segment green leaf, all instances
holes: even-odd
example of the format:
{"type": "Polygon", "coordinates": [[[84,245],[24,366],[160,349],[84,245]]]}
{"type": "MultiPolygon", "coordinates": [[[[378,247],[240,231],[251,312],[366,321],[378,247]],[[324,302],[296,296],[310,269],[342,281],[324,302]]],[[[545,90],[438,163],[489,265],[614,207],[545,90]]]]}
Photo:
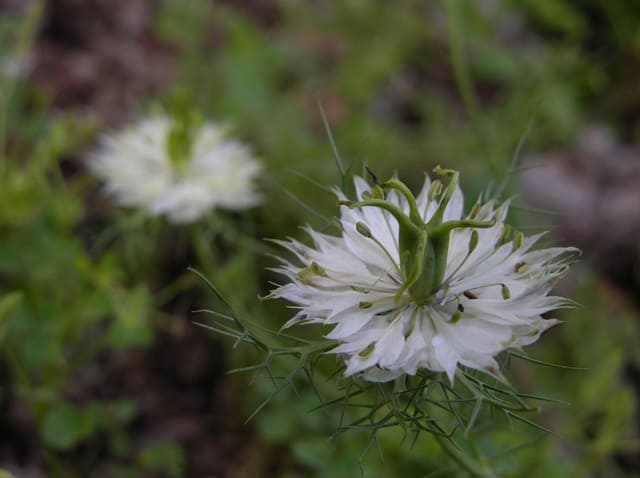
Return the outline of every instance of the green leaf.
{"type": "Polygon", "coordinates": [[[9,320],[12,316],[13,311],[22,299],[22,293],[18,291],[19,292],[13,292],[0,297],[0,347],[4,340],[6,333],[6,327],[9,320]]]}
{"type": "Polygon", "coordinates": [[[42,430],[43,438],[47,446],[60,450],[67,450],[72,448],[95,432],[98,420],[97,410],[93,407],[83,410],[77,408],[67,403],[63,402],[51,408],[45,418],[42,430]]]}
{"type": "Polygon", "coordinates": [[[140,467],[145,471],[161,473],[165,476],[172,477],[182,476],[185,468],[185,456],[184,451],[179,445],[168,442],[158,442],[150,445],[143,449],[138,456],[137,460],[140,467]]]}
{"type": "MultiPolygon", "coordinates": [[[[64,359],[64,345],[57,339],[55,333],[51,332],[51,327],[48,327],[31,335],[28,340],[23,343],[19,351],[24,361],[23,364],[26,369],[32,371],[49,367],[60,364],[64,359]]],[[[35,327],[33,321],[28,327],[35,327]]]]}
{"type": "Polygon", "coordinates": [[[299,418],[299,414],[291,413],[291,408],[279,408],[275,408],[266,413],[259,415],[257,422],[261,438],[272,443],[284,443],[288,439],[293,439],[296,429],[296,422],[299,418]]]}
{"type": "Polygon", "coordinates": [[[118,424],[124,424],[129,422],[138,414],[138,404],[133,399],[120,399],[122,400],[115,401],[110,404],[108,408],[109,418],[118,424]]]}
{"type": "Polygon", "coordinates": [[[151,301],[147,289],[143,286],[138,286],[132,291],[123,296],[121,293],[117,293],[113,299],[114,303],[116,318],[109,332],[109,341],[114,348],[124,348],[148,345],[152,338],[152,330],[148,322],[151,301]]]}

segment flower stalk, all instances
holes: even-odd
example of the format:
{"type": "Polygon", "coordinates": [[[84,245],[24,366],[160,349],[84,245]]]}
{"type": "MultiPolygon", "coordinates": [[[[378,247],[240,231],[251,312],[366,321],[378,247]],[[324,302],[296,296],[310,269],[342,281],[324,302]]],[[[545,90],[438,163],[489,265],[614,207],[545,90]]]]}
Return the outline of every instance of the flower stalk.
{"type": "Polygon", "coordinates": [[[471,457],[456,446],[449,437],[444,436],[437,434],[432,434],[444,452],[460,466],[461,468],[470,473],[470,475],[476,478],[497,478],[497,476],[491,468],[485,463],[478,462],[471,457]]]}

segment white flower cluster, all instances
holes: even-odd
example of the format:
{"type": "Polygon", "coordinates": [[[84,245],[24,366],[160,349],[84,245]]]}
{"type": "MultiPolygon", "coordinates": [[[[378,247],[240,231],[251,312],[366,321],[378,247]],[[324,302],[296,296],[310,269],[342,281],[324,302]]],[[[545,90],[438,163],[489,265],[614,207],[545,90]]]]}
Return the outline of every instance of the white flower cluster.
{"type": "Polygon", "coordinates": [[[333,236],[307,229],[315,245],[310,247],[296,240],[278,242],[297,256],[295,263],[285,260],[276,270],[291,281],[272,291],[272,297],[283,298],[297,305],[299,312],[285,325],[317,323],[335,326],[327,336],[340,344],[331,351],[343,357],[346,363],[346,376],[357,374],[370,381],[388,381],[405,374],[414,375],[420,369],[445,372],[452,382],[459,364],[495,375],[501,374],[494,357],[506,349],[530,344],[559,321],[540,317],[547,311],[571,305],[567,299],[547,295],[555,281],[565,273],[575,249],[560,247],[532,250],[541,235],[525,238],[517,232],[512,239],[504,222],[509,204],[477,203],[469,215],[463,215],[463,194],[458,186],[456,173],[443,194],[443,183],[427,178],[421,191],[415,198],[397,178],[373,187],[360,177],[354,179],[359,201],[347,201],[342,192],[336,191],[341,204],[341,236],[333,236]]]}
{"type": "Polygon", "coordinates": [[[257,203],[260,198],[254,190],[254,180],[261,167],[246,146],[235,140],[229,139],[225,128],[209,123],[199,126],[192,136],[189,155],[178,164],[170,157],[168,145],[173,120],[162,115],[144,119],[125,130],[102,138],[100,148],[89,157],[89,166],[93,173],[104,181],[107,192],[122,206],[141,208],[153,215],[165,214],[172,223],[184,223],[196,221],[212,208],[239,210],[247,208],[257,203]]]}

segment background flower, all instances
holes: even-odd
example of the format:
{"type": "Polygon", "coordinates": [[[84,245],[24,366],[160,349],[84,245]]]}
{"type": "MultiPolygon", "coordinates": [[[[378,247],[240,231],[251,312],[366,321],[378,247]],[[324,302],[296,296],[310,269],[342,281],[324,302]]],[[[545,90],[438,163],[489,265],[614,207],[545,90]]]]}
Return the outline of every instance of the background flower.
{"type": "Polygon", "coordinates": [[[182,158],[172,158],[168,145],[173,126],[171,118],[157,116],[144,119],[124,131],[102,137],[100,148],[91,155],[89,165],[94,174],[104,180],[106,189],[119,205],[142,208],[155,215],[166,214],[171,222],[180,223],[196,221],[211,208],[218,207],[233,210],[245,209],[257,203],[259,197],[255,192],[253,183],[260,166],[247,147],[238,141],[229,139],[225,128],[211,123],[195,126],[191,134],[191,143],[182,158]]]}

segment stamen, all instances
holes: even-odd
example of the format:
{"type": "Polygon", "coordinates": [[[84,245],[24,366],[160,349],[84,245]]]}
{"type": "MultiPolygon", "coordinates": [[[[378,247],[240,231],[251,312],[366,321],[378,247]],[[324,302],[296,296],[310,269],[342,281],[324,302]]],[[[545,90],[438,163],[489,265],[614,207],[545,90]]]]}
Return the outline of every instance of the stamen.
{"type": "Polygon", "coordinates": [[[359,356],[363,358],[367,358],[374,352],[375,348],[375,342],[373,342],[370,344],[358,353],[358,357],[359,356]]]}
{"type": "Polygon", "coordinates": [[[398,273],[401,274],[401,271],[399,266],[389,252],[380,241],[375,238],[369,228],[365,223],[361,222],[356,222],[356,231],[361,235],[366,238],[371,239],[377,246],[381,248],[398,273]]]}
{"type": "Polygon", "coordinates": [[[510,225],[506,224],[505,223],[499,242],[502,243],[506,242],[509,237],[511,234],[511,229],[510,225]]]}
{"type": "Polygon", "coordinates": [[[384,200],[386,197],[386,195],[383,188],[380,185],[376,184],[371,188],[370,197],[373,199],[379,199],[384,200]]]}
{"type": "Polygon", "coordinates": [[[472,230],[470,239],[469,246],[468,254],[470,254],[474,251],[477,246],[479,239],[479,235],[477,231],[478,230],[472,230]]]}
{"type": "Polygon", "coordinates": [[[361,222],[357,222],[356,225],[356,231],[363,236],[367,238],[371,238],[373,237],[371,231],[367,225],[365,223],[361,222]]]}
{"type": "Polygon", "coordinates": [[[356,292],[360,292],[361,293],[366,294],[370,293],[370,290],[368,289],[353,285],[350,285],[350,289],[356,292]]]}
{"type": "Polygon", "coordinates": [[[469,218],[471,219],[475,219],[479,213],[481,209],[481,204],[480,202],[476,202],[472,208],[469,214],[469,218]]]}
{"type": "Polygon", "coordinates": [[[516,249],[520,249],[523,245],[524,240],[524,236],[520,231],[516,231],[514,234],[514,240],[513,238],[515,250],[516,249]]]}
{"type": "Polygon", "coordinates": [[[319,276],[323,277],[327,277],[326,271],[314,261],[308,266],[298,271],[296,275],[298,279],[303,282],[307,282],[315,277],[319,276]]]}

